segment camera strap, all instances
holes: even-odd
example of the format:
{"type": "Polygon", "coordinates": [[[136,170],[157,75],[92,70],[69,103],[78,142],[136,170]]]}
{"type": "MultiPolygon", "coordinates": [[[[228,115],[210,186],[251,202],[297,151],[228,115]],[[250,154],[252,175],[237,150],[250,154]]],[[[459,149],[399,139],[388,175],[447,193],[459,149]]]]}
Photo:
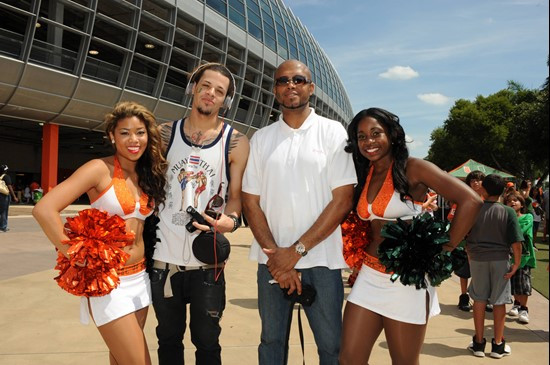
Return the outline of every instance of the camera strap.
{"type": "Polygon", "coordinates": [[[304,340],[303,329],[302,325],[301,316],[301,309],[302,305],[300,304],[298,304],[298,321],[299,335],[301,347],[303,358],[303,365],[305,365],[305,359],[304,340]]]}

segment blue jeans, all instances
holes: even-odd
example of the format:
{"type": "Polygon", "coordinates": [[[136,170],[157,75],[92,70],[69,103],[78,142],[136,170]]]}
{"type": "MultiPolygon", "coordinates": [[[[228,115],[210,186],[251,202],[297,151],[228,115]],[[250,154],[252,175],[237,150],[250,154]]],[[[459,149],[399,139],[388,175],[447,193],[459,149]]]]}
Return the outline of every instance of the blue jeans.
{"type": "Polygon", "coordinates": [[[223,271],[216,282],[214,269],[185,271],[174,274],[171,279],[173,297],[164,298],[164,285],[169,270],[153,269],[150,276],[152,289],[153,305],[158,323],[156,330],[158,341],[158,356],[160,365],[184,364],[184,353],[183,338],[186,328],[186,305],[190,303],[190,322],[191,340],[195,347],[196,364],[212,365],[221,364],[221,348],[219,341],[221,330],[219,323],[225,307],[225,281],[223,271]]]}
{"type": "MultiPolygon", "coordinates": [[[[308,307],[303,307],[311,327],[318,350],[320,365],[327,365],[338,364],[342,323],[342,310],[344,293],[341,270],[331,270],[325,267],[316,267],[308,269],[300,269],[303,284],[310,284],[315,288],[317,293],[314,303],[308,307]]],[[[262,325],[261,336],[261,342],[259,346],[259,365],[282,365],[287,364],[288,356],[288,340],[294,305],[283,296],[283,292],[278,284],[268,284],[272,277],[266,265],[259,264],[257,275],[259,311],[262,325]]]]}
{"type": "Polygon", "coordinates": [[[0,230],[4,231],[8,228],[7,223],[8,225],[8,213],[10,202],[10,197],[9,195],[5,195],[0,193],[0,230]]]}

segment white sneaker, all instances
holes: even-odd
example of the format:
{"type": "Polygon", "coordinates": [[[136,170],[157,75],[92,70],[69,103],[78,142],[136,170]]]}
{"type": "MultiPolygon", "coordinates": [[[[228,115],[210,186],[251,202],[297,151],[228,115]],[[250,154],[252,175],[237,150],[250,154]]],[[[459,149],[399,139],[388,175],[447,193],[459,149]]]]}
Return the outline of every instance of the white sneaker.
{"type": "Polygon", "coordinates": [[[477,343],[475,340],[475,336],[474,334],[472,341],[467,348],[469,350],[473,353],[474,356],[479,357],[485,357],[485,354],[486,340],[484,337],[482,343],[477,343]]]}
{"type": "Polygon", "coordinates": [[[498,345],[496,344],[494,339],[492,339],[492,350],[490,354],[491,357],[499,359],[503,357],[503,356],[507,356],[511,354],[511,348],[505,343],[504,338],[502,342],[502,343],[498,345]]]}
{"type": "Polygon", "coordinates": [[[519,318],[518,320],[520,323],[527,324],[529,323],[529,319],[528,310],[519,310],[519,318]]]}
{"type": "Polygon", "coordinates": [[[513,305],[513,307],[509,310],[507,314],[511,316],[515,317],[519,315],[519,311],[520,305],[513,305]]]}

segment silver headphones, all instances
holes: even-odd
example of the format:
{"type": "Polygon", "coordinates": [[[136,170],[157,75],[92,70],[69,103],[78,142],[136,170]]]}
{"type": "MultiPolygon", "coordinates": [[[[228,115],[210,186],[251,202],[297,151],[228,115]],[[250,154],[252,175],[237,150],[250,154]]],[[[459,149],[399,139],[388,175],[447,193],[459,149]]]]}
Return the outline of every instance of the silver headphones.
{"type": "Polygon", "coordinates": [[[230,76],[233,85],[233,89],[231,95],[226,95],[222,108],[228,110],[231,108],[232,104],[236,91],[236,83],[234,78],[232,74],[227,67],[222,64],[218,63],[214,63],[210,62],[212,63],[207,63],[200,66],[190,75],[188,83],[185,90],[185,95],[192,95],[193,87],[196,83],[195,78],[196,78],[196,74],[205,71],[213,66],[220,66],[224,68],[230,76]]]}

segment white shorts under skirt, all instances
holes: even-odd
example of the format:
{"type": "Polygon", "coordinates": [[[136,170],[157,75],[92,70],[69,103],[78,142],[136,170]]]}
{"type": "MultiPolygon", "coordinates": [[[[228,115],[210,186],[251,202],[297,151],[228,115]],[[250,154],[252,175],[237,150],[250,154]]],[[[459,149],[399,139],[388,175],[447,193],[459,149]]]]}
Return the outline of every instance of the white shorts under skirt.
{"type": "Polygon", "coordinates": [[[108,295],[97,297],[81,297],[80,316],[81,323],[87,325],[90,321],[90,314],[88,308],[88,299],[90,306],[93,319],[98,327],[114,320],[128,314],[149,306],[151,303],[151,287],[148,273],[144,270],[138,273],[120,277],[120,282],[118,287],[111,291],[108,295]]]}
{"type": "Polygon", "coordinates": [[[388,318],[402,322],[421,325],[426,324],[426,291],[429,295],[429,318],[438,315],[440,311],[437,295],[435,288],[429,285],[427,289],[418,289],[414,286],[406,286],[402,284],[398,280],[392,283],[388,274],[377,271],[363,264],[360,272],[347,299],[348,301],[388,318]]]}

